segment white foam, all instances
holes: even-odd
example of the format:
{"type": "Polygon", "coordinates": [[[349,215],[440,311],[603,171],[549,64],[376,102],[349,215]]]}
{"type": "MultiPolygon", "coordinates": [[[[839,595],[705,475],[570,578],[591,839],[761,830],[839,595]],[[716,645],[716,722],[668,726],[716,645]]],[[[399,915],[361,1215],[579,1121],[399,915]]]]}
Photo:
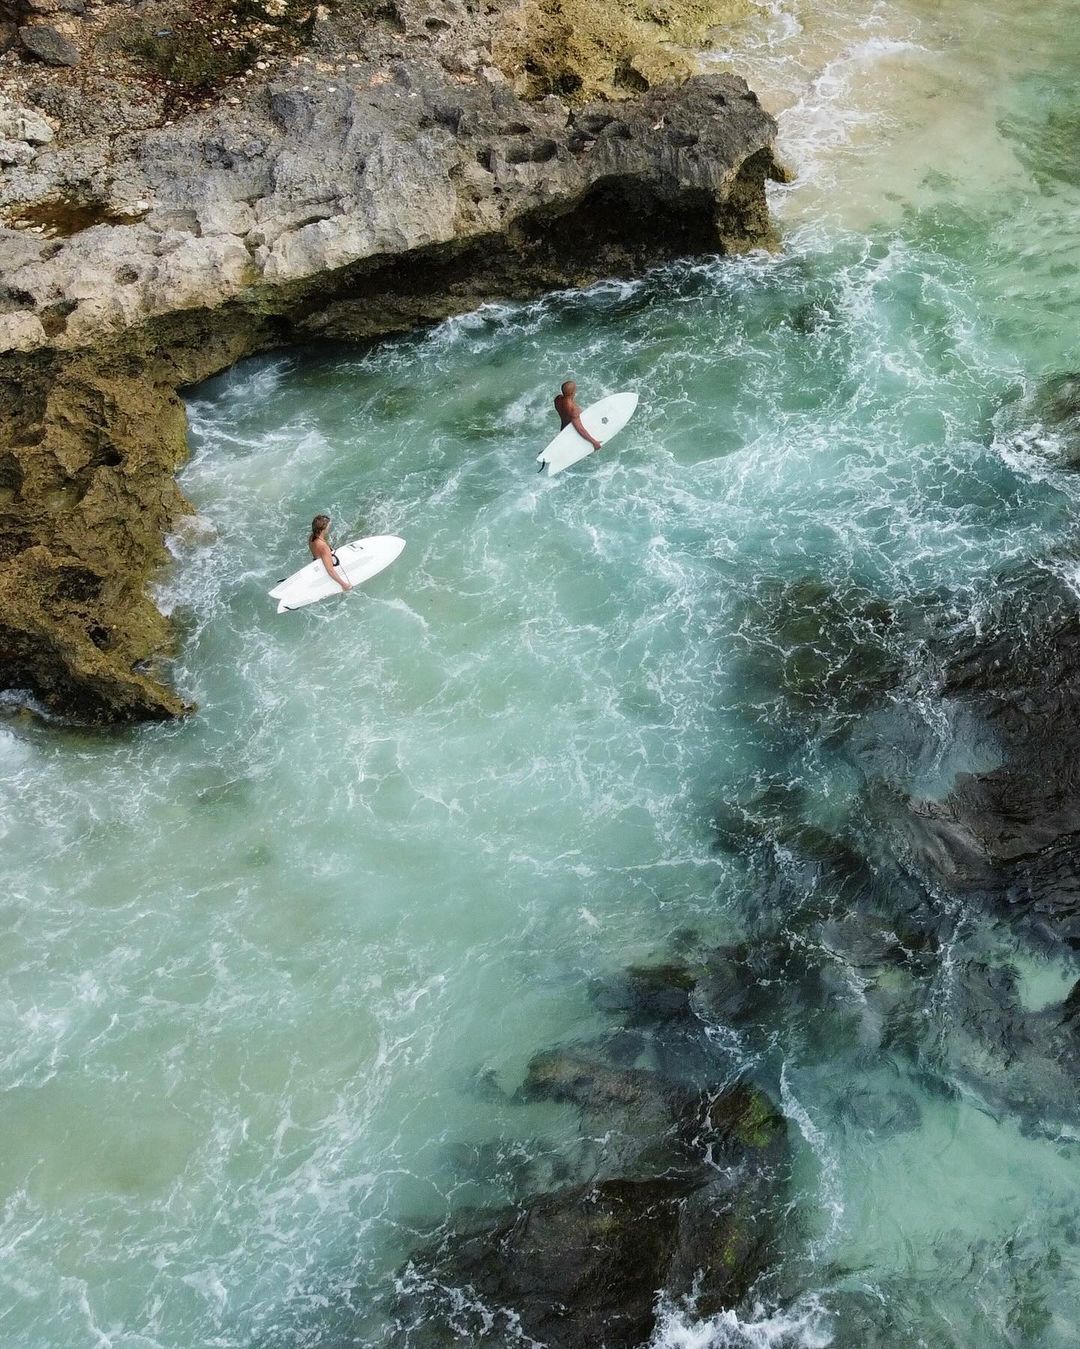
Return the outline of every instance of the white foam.
{"type": "Polygon", "coordinates": [[[813,1120],[809,1112],[794,1094],[788,1079],[786,1060],[780,1072],[780,1098],[784,1114],[795,1123],[819,1163],[821,1181],[820,1206],[829,1216],[825,1232],[811,1244],[817,1259],[835,1243],[842,1230],[844,1218],[843,1194],[840,1161],[824,1131],[813,1120]]]}
{"type": "Polygon", "coordinates": [[[833,1343],[833,1336],[827,1326],[828,1318],[820,1302],[812,1296],[803,1299],[790,1309],[769,1313],[759,1306],[743,1319],[732,1309],[706,1319],[695,1319],[670,1304],[663,1305],[651,1342],[652,1349],[825,1349],[833,1343]]]}
{"type": "Polygon", "coordinates": [[[25,764],[32,756],[31,746],[14,734],[0,726],[0,770],[6,772],[14,770],[25,764]]]}

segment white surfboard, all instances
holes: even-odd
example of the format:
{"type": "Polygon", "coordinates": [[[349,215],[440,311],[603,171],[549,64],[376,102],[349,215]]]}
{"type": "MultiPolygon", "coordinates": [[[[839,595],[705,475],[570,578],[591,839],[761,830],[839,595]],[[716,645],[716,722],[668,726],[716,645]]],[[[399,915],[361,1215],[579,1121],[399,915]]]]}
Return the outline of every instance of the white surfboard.
{"type": "MultiPolygon", "coordinates": [[[[376,575],[392,563],[405,548],[405,541],[397,536],[373,536],[353,541],[335,550],[338,572],[355,587],[376,575]]],[[[269,592],[270,597],[279,601],[277,612],[281,613],[309,605],[328,596],[345,593],[329,575],[321,561],[316,559],[273,587],[269,592]]]]}
{"type": "MultiPolygon", "coordinates": [[[[603,446],[628,423],[638,405],[639,397],[636,392],[622,392],[605,397],[585,410],[581,417],[583,425],[603,446]]],[[[536,458],[542,469],[546,466],[549,476],[554,476],[594,452],[591,444],[571,425],[567,425],[536,458]]]]}

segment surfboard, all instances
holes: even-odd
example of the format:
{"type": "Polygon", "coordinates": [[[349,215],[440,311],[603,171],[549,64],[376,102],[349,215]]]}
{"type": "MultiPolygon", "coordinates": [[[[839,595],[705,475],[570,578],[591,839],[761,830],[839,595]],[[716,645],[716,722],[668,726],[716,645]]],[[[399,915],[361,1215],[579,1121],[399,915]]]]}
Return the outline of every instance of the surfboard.
{"type": "MultiPolygon", "coordinates": [[[[623,392],[610,395],[592,405],[582,413],[581,420],[586,429],[605,446],[609,440],[626,426],[638,406],[639,397],[636,392],[623,392]]],[[[546,466],[549,476],[554,476],[594,452],[591,444],[570,424],[562,430],[536,458],[542,469],[546,466]]]]}
{"type": "MultiPolygon", "coordinates": [[[[338,572],[354,586],[372,578],[392,563],[405,548],[405,541],[398,536],[372,536],[354,541],[336,549],[338,572]]],[[[279,601],[277,612],[281,613],[304,607],[331,595],[347,593],[329,576],[321,560],[315,559],[269,590],[270,597],[279,601]]]]}

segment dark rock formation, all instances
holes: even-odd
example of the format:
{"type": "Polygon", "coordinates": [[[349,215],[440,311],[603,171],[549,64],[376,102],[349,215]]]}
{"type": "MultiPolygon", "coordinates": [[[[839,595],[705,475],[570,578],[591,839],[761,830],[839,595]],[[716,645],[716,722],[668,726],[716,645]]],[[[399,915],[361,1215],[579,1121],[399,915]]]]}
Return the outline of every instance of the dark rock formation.
{"type": "Polygon", "coordinates": [[[577,1051],[554,1050],[532,1061],[523,1094],[573,1101],[590,1124],[639,1141],[630,1154],[617,1147],[607,1152],[606,1174],[491,1212],[460,1213],[449,1228],[415,1253],[404,1276],[397,1314],[405,1344],[439,1344],[493,1334],[497,1343],[523,1334],[557,1349],[602,1345],[631,1349],[647,1342],[655,1322],[658,1295],[688,1300],[702,1317],[739,1303],[767,1263],[774,1227],[773,1212],[785,1142],[785,1123],[762,1094],[746,1085],[715,1092],[694,1092],[655,1073],[617,1069],[577,1051]]]}
{"type": "Polygon", "coordinates": [[[849,711],[860,710],[899,680],[904,665],[897,638],[897,616],[892,605],[855,585],[843,591],[821,579],[809,577],[790,583],[767,577],[745,607],[737,651],[740,683],[752,691],[751,700],[774,702],[784,697],[791,706],[822,716],[839,704],[849,711]]]}
{"type": "Polygon", "coordinates": [[[463,1342],[475,1342],[489,1325],[509,1336],[518,1323],[528,1336],[555,1349],[601,1345],[634,1348],[647,1342],[654,1322],[653,1303],[679,1239],[680,1208],[695,1188],[682,1179],[657,1178],[640,1181],[614,1180],[558,1191],[497,1215],[472,1215],[434,1249],[419,1251],[404,1281],[410,1296],[400,1312],[423,1322],[411,1338],[418,1344],[451,1340],[451,1326],[463,1342]]]}
{"type": "Polygon", "coordinates": [[[554,98],[526,104],[497,79],[449,75],[435,62],[420,58],[359,67],[332,78],[301,67],[249,95],[239,109],[220,107],[159,129],[62,145],[34,109],[8,104],[0,118],[38,148],[0,182],[0,206],[21,229],[0,229],[0,591],[4,598],[0,686],[27,688],[58,711],[100,721],[176,714],[183,706],[153,663],[167,647],[167,628],[144,594],[147,577],[164,560],[163,533],[187,508],[172,480],[186,447],[177,387],[205,378],[249,352],[313,338],[369,339],[435,321],[494,297],[523,298],[553,287],[634,272],[670,256],[746,248],[770,238],[763,185],[774,168],[773,123],[741,80],[718,74],[651,91],[634,102],[570,109],[554,98]]]}
{"type": "Polygon", "coordinates": [[[1036,394],[1034,412],[1042,426],[1056,435],[1061,443],[1061,455],[1065,464],[1072,468],[1080,467],[1080,374],[1072,373],[1055,376],[1046,380],[1036,394]]]}
{"type": "Polygon", "coordinates": [[[24,49],[32,56],[48,65],[66,67],[78,65],[80,58],[79,49],[73,41],[49,25],[37,24],[25,26],[19,29],[19,37],[24,49]]]}
{"type": "Polygon", "coordinates": [[[590,1349],[601,1344],[613,1349],[634,1349],[647,1343],[655,1324],[657,1295],[686,1296],[695,1290],[702,1315],[739,1303],[764,1263],[752,1214],[731,1201],[722,1184],[700,1177],[696,1181],[680,1177],[601,1181],[548,1194],[498,1215],[471,1216],[434,1248],[418,1252],[403,1282],[409,1292],[399,1314],[418,1325],[408,1343],[475,1342],[494,1330],[495,1343],[512,1340],[515,1327],[552,1349],[590,1349]]]}
{"type": "Polygon", "coordinates": [[[788,1140],[786,1122],[763,1091],[746,1080],[705,1033],[703,1021],[687,1002],[709,965],[705,958],[635,966],[595,987],[596,1000],[625,1028],[586,1044],[559,1046],[533,1056],[514,1101],[567,1104],[580,1114],[581,1138],[558,1158],[542,1147],[524,1159],[498,1144],[463,1149],[465,1170],[472,1186],[490,1184],[501,1197],[489,1208],[459,1209],[417,1246],[398,1278],[393,1313],[396,1343],[421,1349],[471,1341],[504,1345],[537,1342],[559,1349],[634,1349],[649,1342],[662,1300],[676,1302],[703,1318],[742,1304],[773,1260],[784,1214],[788,1140]],[[489,1157],[490,1178],[477,1169],[481,1157],[489,1157]],[[671,1071],[642,1065],[667,1062],[671,1071]]]}
{"type": "Polygon", "coordinates": [[[684,960],[671,960],[658,965],[637,965],[628,967],[621,975],[597,985],[594,990],[594,1002],[603,1010],[620,1017],[627,1026],[653,1025],[668,1023],[685,1023],[692,1018],[690,995],[695,987],[700,972],[684,960]]]}
{"type": "Polygon", "coordinates": [[[968,639],[950,653],[943,692],[966,703],[997,737],[1003,765],[988,773],[960,776],[946,801],[910,801],[908,811],[891,819],[902,849],[917,871],[959,893],[985,898],[1051,941],[1080,947],[1080,750],[1077,710],[1080,705],[1080,608],[1073,588],[1052,572],[1003,578],[994,600],[994,610],[980,637],[968,639]]]}

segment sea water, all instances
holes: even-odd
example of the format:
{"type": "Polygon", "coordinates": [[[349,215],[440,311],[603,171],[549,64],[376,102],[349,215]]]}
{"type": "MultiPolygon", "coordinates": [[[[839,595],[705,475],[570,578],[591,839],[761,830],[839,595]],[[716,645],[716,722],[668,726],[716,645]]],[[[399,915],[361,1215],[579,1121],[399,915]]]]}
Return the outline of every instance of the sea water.
{"type": "MultiPolygon", "coordinates": [[[[531,1055],[605,1030],[594,982],[681,946],[735,942],[814,899],[795,867],[780,898],[750,862],[716,846],[723,810],[771,787],[799,793],[805,822],[860,836],[859,787],[944,796],[957,771],[992,768],[999,752],[986,733],[915,678],[866,705],[860,694],[866,604],[933,606],[958,630],[977,630],[1003,569],[1073,566],[1079,490],[1027,408],[1041,376],[1080,365],[1079,33],[1069,4],[907,0],[865,6],[781,0],[726,38],[715,60],[746,75],[780,117],[781,149],[799,176],[772,201],[785,238],[778,254],[680,264],[648,277],[481,311],[370,349],[294,350],[247,362],[190,394],[191,458],[181,480],[197,514],[178,531],[158,595],[180,634],[172,680],[201,710],[186,722],[94,735],[14,713],[0,723],[0,1344],[35,1349],[180,1349],[385,1343],[390,1289],[417,1232],[470,1204],[500,1201],[530,1159],[578,1153],[581,1126],[573,1109],[512,1100],[531,1055]],[[408,540],[401,560],[358,594],[279,618],[265,591],[305,560],[306,524],[318,510],[332,515],[334,540],[394,531],[408,540]],[[554,430],[551,394],[571,374],[583,398],[636,387],[642,408],[617,442],[559,479],[536,476],[534,457],[554,430]],[[827,612],[823,663],[851,661],[810,700],[786,684],[782,607],[827,612]]],[[[811,1054],[776,993],[776,1093],[793,1141],[792,1202],[777,1272],[756,1303],[705,1322],[664,1306],[656,1338],[667,1349],[749,1346],[1074,1345],[1080,1337],[1079,1116],[1038,1129],[949,1075],[950,968],[969,950],[1013,961],[1032,1009],[1062,998],[1080,971],[942,898],[952,929],[931,982],[922,1055],[811,1054]],[[840,1104],[900,1086],[917,1105],[918,1126],[886,1137],[852,1126],[840,1104]]]]}

